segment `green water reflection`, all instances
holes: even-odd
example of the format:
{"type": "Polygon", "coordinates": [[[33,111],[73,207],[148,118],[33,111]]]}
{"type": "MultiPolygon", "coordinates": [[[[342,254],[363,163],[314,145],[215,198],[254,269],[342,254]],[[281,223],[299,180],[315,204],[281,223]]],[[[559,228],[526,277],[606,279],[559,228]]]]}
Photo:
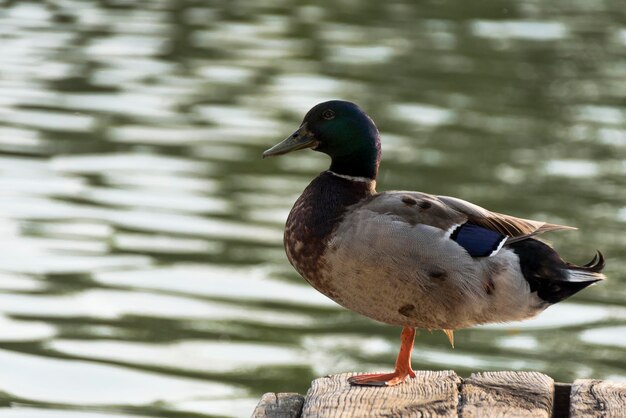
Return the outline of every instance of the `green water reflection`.
{"type": "Polygon", "coordinates": [[[378,189],[408,189],[462,197],[499,212],[577,226],[581,229],[548,237],[569,260],[586,263],[597,247],[608,256],[607,281],[527,322],[483,327],[457,332],[457,349],[450,349],[443,334],[421,331],[416,341],[414,368],[455,370],[462,375],[481,370],[537,370],[564,382],[583,377],[626,379],[626,107],[626,14],[620,1],[471,1],[336,1],[65,0],[38,2],[0,0],[0,409],[3,417],[141,417],[248,416],[263,391],[305,391],[313,377],[335,372],[386,369],[394,362],[399,331],[347,312],[311,289],[289,266],[282,249],[282,227],[291,205],[310,179],[329,164],[320,154],[305,152],[282,159],[261,160],[260,152],[292,132],[310,106],[333,97],[356,101],[375,118],[383,134],[383,160],[378,189]]]}

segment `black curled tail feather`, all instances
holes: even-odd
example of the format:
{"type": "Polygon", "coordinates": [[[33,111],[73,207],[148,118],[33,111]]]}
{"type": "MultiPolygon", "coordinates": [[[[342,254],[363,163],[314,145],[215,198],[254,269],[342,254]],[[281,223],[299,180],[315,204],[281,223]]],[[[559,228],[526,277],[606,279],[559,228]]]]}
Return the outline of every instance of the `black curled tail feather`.
{"type": "Polygon", "coordinates": [[[570,263],[566,263],[569,269],[576,270],[586,271],[592,273],[600,273],[604,269],[605,265],[605,259],[603,255],[600,251],[597,251],[592,260],[582,266],[577,266],[570,263]]]}
{"type": "Polygon", "coordinates": [[[551,304],[556,303],[571,296],[592,284],[605,278],[601,271],[606,264],[603,256],[599,251],[590,262],[582,266],[578,266],[564,261],[551,247],[544,243],[535,239],[530,238],[525,240],[513,243],[508,246],[518,255],[522,274],[529,284],[531,292],[536,292],[541,299],[551,304]]]}

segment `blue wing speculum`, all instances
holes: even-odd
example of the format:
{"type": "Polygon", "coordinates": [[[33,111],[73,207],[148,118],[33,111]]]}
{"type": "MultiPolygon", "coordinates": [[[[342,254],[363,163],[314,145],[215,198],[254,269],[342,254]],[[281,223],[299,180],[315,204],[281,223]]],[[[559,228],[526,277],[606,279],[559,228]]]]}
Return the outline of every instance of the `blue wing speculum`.
{"type": "Polygon", "coordinates": [[[456,226],[451,230],[450,238],[456,242],[461,246],[473,257],[488,257],[497,254],[508,237],[500,233],[466,221],[466,223],[456,226]]]}

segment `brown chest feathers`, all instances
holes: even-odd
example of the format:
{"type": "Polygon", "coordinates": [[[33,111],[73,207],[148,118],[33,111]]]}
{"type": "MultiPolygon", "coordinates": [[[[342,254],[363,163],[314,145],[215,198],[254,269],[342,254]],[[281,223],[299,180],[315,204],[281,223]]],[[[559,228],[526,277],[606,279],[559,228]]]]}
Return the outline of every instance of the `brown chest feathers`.
{"type": "Polygon", "coordinates": [[[319,290],[324,291],[323,277],[320,273],[320,259],[324,252],[333,232],[340,223],[349,207],[373,195],[375,181],[353,181],[324,171],[310,183],[295,203],[287,219],[284,236],[285,249],[289,260],[296,270],[310,283],[319,290]]]}

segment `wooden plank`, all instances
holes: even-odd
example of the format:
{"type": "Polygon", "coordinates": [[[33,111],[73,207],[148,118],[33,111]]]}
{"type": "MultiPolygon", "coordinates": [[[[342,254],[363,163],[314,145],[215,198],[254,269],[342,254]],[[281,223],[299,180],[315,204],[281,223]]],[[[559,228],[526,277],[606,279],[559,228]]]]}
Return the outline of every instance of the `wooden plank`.
{"type": "Polygon", "coordinates": [[[535,372],[517,372],[505,371],[503,372],[485,372],[472,374],[469,378],[463,380],[461,387],[460,414],[463,418],[478,417],[541,417],[550,418],[552,411],[552,405],[554,390],[554,383],[553,379],[543,374],[535,372]]]}
{"type": "Polygon", "coordinates": [[[402,384],[391,387],[376,387],[350,386],[346,379],[357,374],[353,373],[347,373],[325,377],[314,380],[307,394],[301,418],[374,417],[388,417],[393,416],[412,417],[457,417],[459,377],[452,371],[416,371],[416,377],[408,380],[402,384]]]}
{"type": "Polygon", "coordinates": [[[626,382],[618,382],[587,379],[577,379],[572,385],[570,404],[570,417],[617,417],[621,418],[626,416],[626,382]]]}
{"type": "Polygon", "coordinates": [[[252,414],[252,418],[299,418],[301,414],[304,398],[302,395],[295,393],[265,393],[252,414]]]}

